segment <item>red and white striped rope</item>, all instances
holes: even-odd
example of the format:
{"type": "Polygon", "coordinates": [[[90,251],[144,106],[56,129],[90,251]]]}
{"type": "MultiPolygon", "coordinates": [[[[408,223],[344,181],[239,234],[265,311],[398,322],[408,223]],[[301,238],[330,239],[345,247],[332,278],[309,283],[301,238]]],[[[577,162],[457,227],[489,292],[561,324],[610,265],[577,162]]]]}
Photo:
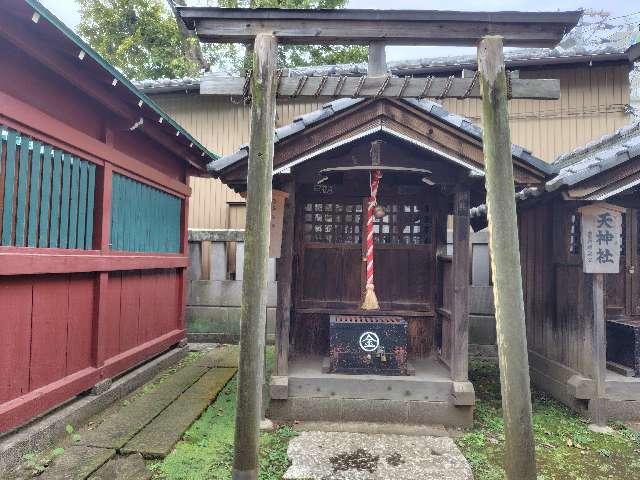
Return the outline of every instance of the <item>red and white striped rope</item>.
{"type": "Polygon", "coordinates": [[[375,222],[374,214],[377,201],[378,186],[382,177],[382,172],[379,170],[374,170],[371,175],[370,185],[371,193],[368,204],[367,213],[367,279],[366,281],[367,285],[373,284],[374,266],[374,220],[375,222]]]}

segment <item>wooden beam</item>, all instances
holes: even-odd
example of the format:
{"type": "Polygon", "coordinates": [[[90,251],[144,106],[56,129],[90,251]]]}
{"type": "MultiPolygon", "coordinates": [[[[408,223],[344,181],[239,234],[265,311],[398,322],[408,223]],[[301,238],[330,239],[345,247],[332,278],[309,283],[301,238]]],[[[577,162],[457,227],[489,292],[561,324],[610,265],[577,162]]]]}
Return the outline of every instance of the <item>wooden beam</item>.
{"type": "Polygon", "coordinates": [[[367,71],[369,76],[381,76],[386,74],[388,69],[387,70],[386,56],[385,43],[382,41],[377,41],[369,44],[368,53],[368,67],[367,71]]]}
{"type": "Polygon", "coordinates": [[[533,434],[530,384],[519,244],[514,185],[513,167],[507,105],[507,87],[501,37],[490,36],[483,39],[478,46],[478,63],[483,96],[482,103],[483,145],[485,157],[485,180],[489,225],[494,297],[503,411],[505,430],[505,465],[506,477],[511,480],[536,480],[535,450],[533,434]]]}
{"type": "Polygon", "coordinates": [[[54,146],[79,156],[99,165],[110,162],[115,170],[119,169],[129,175],[133,175],[137,179],[156,188],[181,196],[190,196],[191,190],[189,186],[163,173],[87,134],[78,130],[38,109],[24,102],[4,93],[0,92],[0,122],[24,133],[33,136],[54,146]]]}
{"type": "Polygon", "coordinates": [[[453,294],[452,317],[453,324],[451,341],[452,349],[451,371],[454,382],[464,382],[468,380],[468,346],[469,314],[468,303],[470,256],[470,194],[468,188],[459,187],[454,194],[453,231],[453,256],[452,260],[453,278],[453,294]]]}
{"type": "Polygon", "coordinates": [[[264,378],[265,330],[266,324],[267,274],[272,196],[272,183],[275,119],[275,68],[277,53],[277,41],[275,35],[260,35],[255,38],[253,57],[253,76],[251,84],[252,99],[250,149],[248,164],[247,187],[245,251],[243,274],[238,394],[232,480],[258,480],[259,425],[262,405],[262,386],[264,378]]]}
{"type": "Polygon", "coordinates": [[[282,232],[281,255],[276,264],[277,270],[277,297],[276,320],[276,376],[284,376],[288,375],[288,363],[292,294],[292,272],[294,237],[295,215],[295,182],[292,178],[287,181],[285,191],[289,194],[285,202],[282,232]]]}
{"type": "MultiPolygon", "coordinates": [[[[480,98],[480,89],[477,80],[473,78],[433,77],[418,78],[404,77],[388,77],[383,74],[376,76],[352,77],[342,76],[286,77],[280,79],[276,95],[283,97],[350,97],[369,98],[373,97],[396,98],[480,98]]],[[[556,79],[526,79],[512,78],[510,82],[510,99],[535,99],[548,100],[560,98],[560,81],[556,79]]],[[[242,77],[221,77],[206,73],[202,78],[200,89],[201,94],[228,96],[242,96],[245,92],[246,79],[242,77]]]]}
{"type": "Polygon", "coordinates": [[[127,254],[111,253],[107,255],[95,250],[36,249],[26,247],[0,247],[0,276],[59,274],[94,272],[106,272],[124,270],[138,270],[184,268],[188,267],[188,256],[172,254],[127,254]]]}
{"type": "Polygon", "coordinates": [[[582,11],[556,12],[476,12],[417,10],[361,10],[347,9],[325,10],[217,8],[205,7],[178,7],[178,11],[188,29],[195,30],[201,41],[221,43],[250,43],[259,32],[276,35],[280,43],[311,44],[366,44],[383,39],[388,45],[445,45],[474,46],[484,35],[502,35],[507,46],[534,47],[553,47],[559,42],[565,33],[575,26],[582,15],[582,11]]]}
{"type": "MultiPolygon", "coordinates": [[[[592,370],[591,375],[595,384],[596,393],[595,398],[591,399],[589,403],[589,407],[592,423],[599,428],[606,428],[608,417],[607,410],[606,387],[606,326],[604,296],[604,274],[600,273],[594,274],[585,274],[585,288],[592,288],[592,322],[591,331],[592,335],[591,342],[591,360],[592,370]]],[[[586,300],[589,296],[589,292],[586,292],[586,300]]],[[[587,308],[591,305],[586,304],[587,308]]]]}

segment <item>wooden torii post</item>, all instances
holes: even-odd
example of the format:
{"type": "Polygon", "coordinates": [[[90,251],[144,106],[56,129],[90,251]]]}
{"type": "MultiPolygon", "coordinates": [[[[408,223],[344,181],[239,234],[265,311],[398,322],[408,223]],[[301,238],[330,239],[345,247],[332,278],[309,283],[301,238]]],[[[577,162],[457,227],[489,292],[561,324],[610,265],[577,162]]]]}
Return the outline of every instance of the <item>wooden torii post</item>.
{"type": "MultiPolygon", "coordinates": [[[[204,7],[177,7],[187,29],[193,30],[202,42],[254,44],[252,73],[249,77],[203,78],[200,93],[251,96],[252,102],[247,188],[247,219],[241,317],[241,340],[233,480],[255,480],[258,476],[258,447],[266,313],[267,264],[273,160],[274,121],[276,96],[428,98],[482,98],[488,214],[490,228],[497,330],[507,453],[505,469],[510,480],[532,480],[536,478],[523,298],[520,271],[511,146],[506,105],[508,98],[559,99],[559,82],[555,80],[525,80],[506,76],[502,46],[553,47],[578,21],[582,12],[472,12],[405,10],[331,10],[231,9],[204,7]],[[278,42],[292,44],[370,44],[371,75],[357,78],[340,76],[281,78],[276,73],[276,49],[278,42]],[[399,78],[388,75],[383,65],[384,52],[382,43],[401,45],[439,45],[478,46],[478,73],[471,78],[399,78]]],[[[467,309],[461,307],[454,330],[464,331],[468,324],[467,309]]],[[[457,198],[468,208],[468,197],[462,192],[457,198]]],[[[460,294],[461,303],[467,296],[460,294]]]]}

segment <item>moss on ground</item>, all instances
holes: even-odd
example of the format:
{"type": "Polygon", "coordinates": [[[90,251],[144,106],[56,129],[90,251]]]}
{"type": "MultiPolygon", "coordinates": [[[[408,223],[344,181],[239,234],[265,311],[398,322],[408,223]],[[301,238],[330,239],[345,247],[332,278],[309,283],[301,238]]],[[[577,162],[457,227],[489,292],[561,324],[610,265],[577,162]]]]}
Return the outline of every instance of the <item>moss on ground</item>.
{"type": "MultiPolygon", "coordinates": [[[[616,431],[615,435],[600,435],[588,431],[588,420],[573,413],[566,407],[541,392],[533,392],[534,428],[539,480],[586,480],[633,479],[640,478],[640,434],[629,430],[619,423],[612,424],[616,431]]],[[[237,381],[233,379],[219,395],[217,399],[190,428],[171,454],[162,461],[150,464],[156,479],[171,480],[227,480],[231,478],[237,381]]],[[[484,362],[471,362],[470,376],[476,390],[477,398],[474,428],[455,440],[472,466],[476,480],[501,480],[505,477],[502,466],[504,451],[504,441],[498,369],[496,365],[484,362]]],[[[296,434],[290,426],[282,426],[274,432],[261,434],[261,480],[280,480],[289,465],[286,452],[289,440],[296,434]]],[[[267,372],[273,364],[273,348],[267,351],[267,372]]]]}
{"type": "MultiPolygon", "coordinates": [[[[640,434],[627,429],[620,423],[612,424],[616,431],[615,435],[600,435],[588,430],[588,420],[575,414],[566,407],[541,392],[533,392],[533,419],[539,480],[574,480],[629,479],[640,478],[640,434]]],[[[470,366],[470,378],[476,390],[477,400],[474,418],[474,428],[456,441],[471,465],[476,480],[500,480],[504,478],[503,462],[504,448],[503,426],[498,368],[493,363],[473,362],[470,366]]]]}
{"type": "MultiPolygon", "coordinates": [[[[162,461],[149,464],[156,479],[177,480],[230,480],[233,461],[233,447],[236,401],[237,377],[234,377],[218,396],[216,400],[189,429],[171,454],[162,461]]],[[[289,465],[287,454],[288,441],[296,434],[290,426],[282,426],[273,432],[261,433],[260,472],[260,480],[280,480],[289,465]]],[[[267,371],[270,371],[273,361],[273,348],[268,348],[267,353],[267,371]]]]}

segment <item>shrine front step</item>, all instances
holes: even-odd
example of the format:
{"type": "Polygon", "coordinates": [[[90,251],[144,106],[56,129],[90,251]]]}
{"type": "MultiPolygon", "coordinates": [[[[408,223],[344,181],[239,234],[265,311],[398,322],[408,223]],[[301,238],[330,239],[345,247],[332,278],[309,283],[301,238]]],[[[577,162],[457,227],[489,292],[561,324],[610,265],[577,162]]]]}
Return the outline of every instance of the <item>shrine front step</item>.
{"type": "Polygon", "coordinates": [[[300,376],[288,376],[288,397],[319,398],[352,398],[356,395],[358,399],[375,400],[448,402],[451,398],[453,383],[452,379],[437,379],[427,380],[413,376],[386,376],[326,374],[318,377],[300,376]]]}
{"type": "Polygon", "coordinates": [[[421,425],[468,426],[473,425],[473,405],[454,405],[453,401],[421,401],[366,399],[360,398],[290,397],[285,400],[271,400],[267,414],[269,418],[275,421],[286,421],[359,422],[386,423],[421,425]]]}

